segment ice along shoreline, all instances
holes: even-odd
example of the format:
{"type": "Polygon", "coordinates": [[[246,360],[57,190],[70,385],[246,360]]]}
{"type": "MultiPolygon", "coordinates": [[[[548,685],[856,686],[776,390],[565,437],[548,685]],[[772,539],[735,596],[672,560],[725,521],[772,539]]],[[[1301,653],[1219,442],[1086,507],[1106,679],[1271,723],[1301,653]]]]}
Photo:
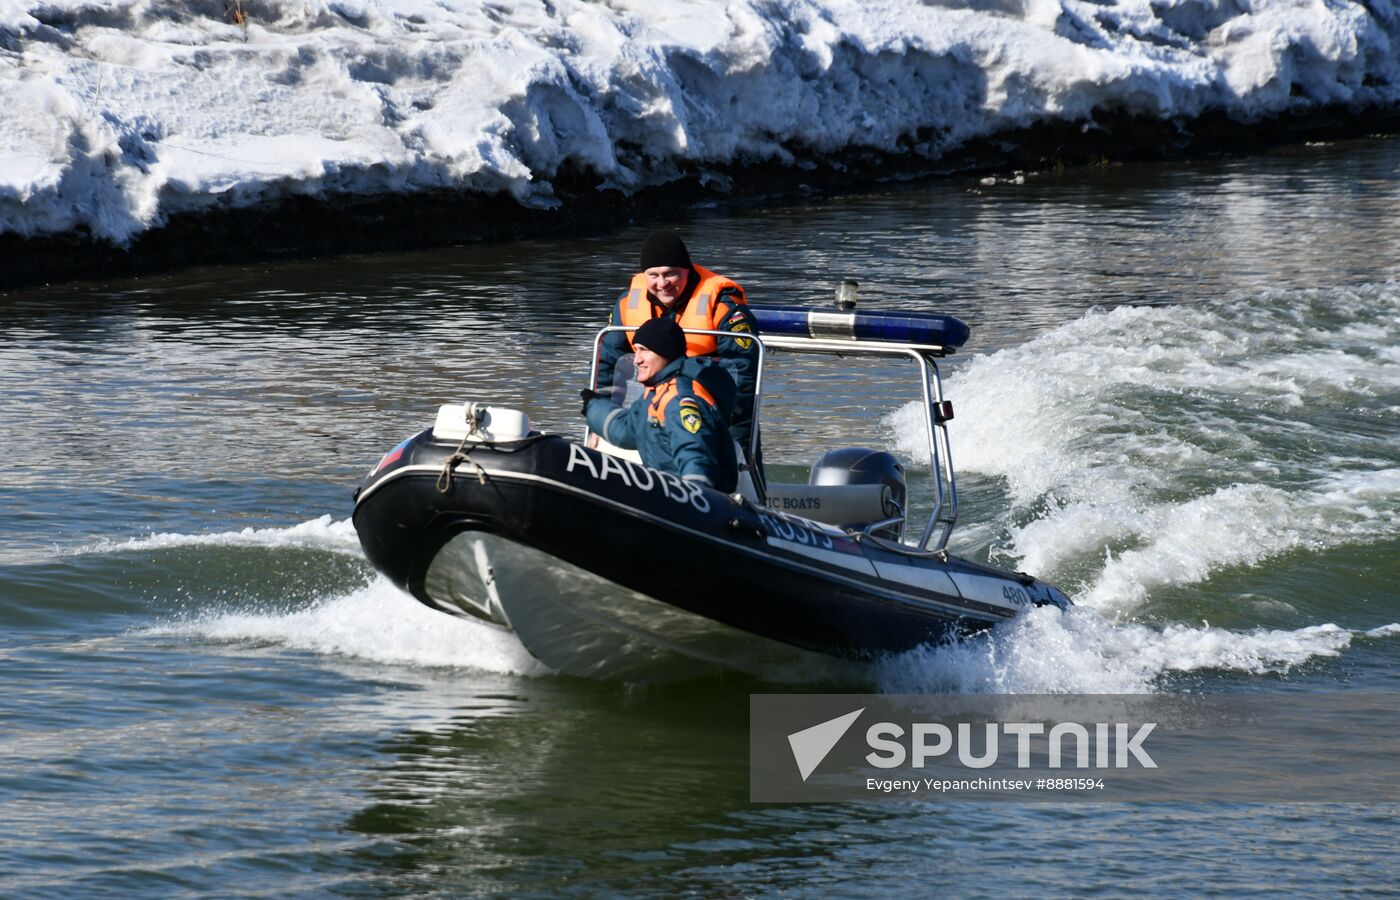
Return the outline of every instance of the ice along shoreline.
{"type": "Polygon", "coordinates": [[[1373,120],[1400,112],[1400,6],[1396,1],[1304,0],[1289,4],[1176,0],[668,0],[598,4],[589,0],[195,0],[17,0],[0,12],[0,231],[1,269],[10,280],[131,272],[231,259],[407,247],[602,228],[617,222],[681,216],[691,205],[826,190],[849,191],[895,179],[1255,150],[1268,144],[1390,130],[1373,120]]]}
{"type": "Polygon", "coordinates": [[[343,194],[281,197],[251,206],[220,206],[172,215],[167,224],[140,233],[125,248],[81,230],[30,237],[0,233],[0,290],[36,284],[169,272],[198,265],[292,259],[352,253],[407,251],[478,242],[578,235],[636,223],[676,221],[710,208],[756,202],[808,201],[814,196],[882,189],[894,184],[1133,162],[1163,162],[1241,156],[1308,141],[1336,141],[1400,133],[1400,108],[1325,107],[1246,123],[1217,112],[1186,121],[1106,114],[1088,121],[1044,123],[976,139],[937,159],[859,148],[831,156],[794,156],[793,162],[693,166],[665,184],[649,186],[629,194],[600,185],[600,178],[567,167],[552,180],[558,205],[550,209],[522,205],[510,193],[449,189],[384,194],[343,194]]]}

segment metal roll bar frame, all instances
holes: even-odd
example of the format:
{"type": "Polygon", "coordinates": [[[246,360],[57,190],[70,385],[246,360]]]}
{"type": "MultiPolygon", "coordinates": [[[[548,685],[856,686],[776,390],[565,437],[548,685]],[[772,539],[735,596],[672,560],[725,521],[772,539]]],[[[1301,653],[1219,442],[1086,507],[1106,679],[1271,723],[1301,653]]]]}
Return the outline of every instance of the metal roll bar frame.
{"type": "MultiPolygon", "coordinates": [[[[754,395],[754,426],[748,451],[750,460],[757,453],[764,366],[768,349],[842,356],[902,356],[913,360],[920,369],[926,435],[930,451],[930,462],[934,485],[934,504],[924,531],[917,544],[904,543],[901,527],[901,545],[925,552],[943,552],[956,523],[958,508],[957,488],[945,418],[938,413],[945,401],[937,359],[948,355],[953,350],[943,346],[874,341],[840,340],[829,338],[807,338],[783,335],[747,334],[743,337],[757,340],[759,352],[754,395]]],[[[635,327],[609,326],[598,331],[594,338],[589,380],[590,388],[597,390],[598,361],[603,338],[607,333],[635,331],[635,327]]],[[[735,338],[734,332],[712,330],[686,329],[685,333],[735,338]]]]}

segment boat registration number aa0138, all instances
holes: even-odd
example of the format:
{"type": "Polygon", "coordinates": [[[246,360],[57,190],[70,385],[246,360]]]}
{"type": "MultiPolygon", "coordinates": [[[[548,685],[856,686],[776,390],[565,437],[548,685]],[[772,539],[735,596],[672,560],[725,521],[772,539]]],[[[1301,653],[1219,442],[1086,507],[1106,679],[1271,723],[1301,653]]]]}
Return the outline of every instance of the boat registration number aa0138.
{"type": "Polygon", "coordinates": [[[704,495],[700,485],[686,481],[672,474],[663,472],[606,454],[599,454],[600,460],[597,464],[581,446],[571,443],[569,459],[565,470],[571,473],[580,467],[587,470],[595,479],[606,482],[613,477],[629,487],[648,492],[658,490],[670,500],[680,503],[688,503],[699,512],[706,513],[711,509],[708,499],[704,495]]]}

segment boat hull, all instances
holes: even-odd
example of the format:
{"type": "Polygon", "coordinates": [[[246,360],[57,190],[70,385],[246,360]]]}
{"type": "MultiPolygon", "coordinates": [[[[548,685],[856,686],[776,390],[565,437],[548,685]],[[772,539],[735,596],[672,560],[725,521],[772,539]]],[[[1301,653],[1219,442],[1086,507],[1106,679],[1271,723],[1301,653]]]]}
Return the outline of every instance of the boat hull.
{"type": "Polygon", "coordinates": [[[354,524],[370,562],[421,601],[444,612],[471,615],[513,630],[534,656],[559,671],[595,678],[668,679],[736,669],[766,676],[834,658],[858,661],[990,627],[1034,603],[1066,602],[1058,591],[1035,580],[936,554],[917,554],[871,539],[856,540],[827,526],[763,508],[550,435],[507,444],[473,445],[445,476],[443,467],[457,448],[423,433],[397,448],[393,462],[379,466],[357,493],[354,524]]]}
{"type": "Polygon", "coordinates": [[[428,597],[449,599],[460,608],[514,631],[534,657],[555,670],[587,678],[629,681],[676,681],[734,670],[778,681],[847,677],[850,668],[832,657],[754,634],[653,598],[523,544],[483,531],[468,531],[452,537],[435,556],[424,581],[428,597]]]}

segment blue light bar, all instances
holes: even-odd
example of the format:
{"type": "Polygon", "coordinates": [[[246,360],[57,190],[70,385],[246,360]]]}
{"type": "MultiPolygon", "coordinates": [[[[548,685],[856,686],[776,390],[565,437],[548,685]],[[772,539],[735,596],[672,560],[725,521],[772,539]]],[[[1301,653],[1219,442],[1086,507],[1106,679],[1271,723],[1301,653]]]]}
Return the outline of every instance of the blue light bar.
{"type": "Polygon", "coordinates": [[[913,312],[853,310],[848,311],[815,309],[793,306],[749,306],[757,321],[759,334],[843,341],[876,341],[957,348],[963,346],[970,335],[970,327],[960,319],[945,314],[913,312]]]}

